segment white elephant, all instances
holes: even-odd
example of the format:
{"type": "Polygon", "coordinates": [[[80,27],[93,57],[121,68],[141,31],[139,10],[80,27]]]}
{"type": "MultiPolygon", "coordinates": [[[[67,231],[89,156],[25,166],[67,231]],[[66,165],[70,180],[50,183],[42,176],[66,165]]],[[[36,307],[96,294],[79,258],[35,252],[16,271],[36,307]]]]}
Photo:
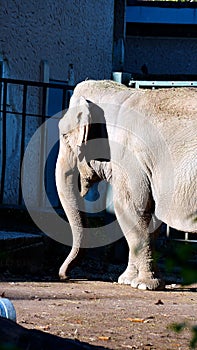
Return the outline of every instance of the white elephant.
{"type": "Polygon", "coordinates": [[[111,81],[93,81],[89,80],[78,84],[71,99],[69,109],[59,123],[60,135],[60,146],[56,169],[56,183],[59,197],[72,229],[73,245],[69,255],[61,267],[59,272],[60,278],[65,279],[68,266],[77,255],[84,239],[84,217],[82,197],[86,194],[93,183],[103,179],[111,183],[113,190],[113,203],[116,216],[129,247],[129,254],[128,265],[125,271],[119,278],[118,283],[128,284],[135,288],[153,290],[163,287],[163,283],[154,270],[151,243],[154,232],[162,222],[178,230],[190,232],[197,232],[197,224],[194,219],[197,208],[197,139],[196,135],[197,125],[197,90],[191,88],[147,90],[136,90],[111,81]]]}

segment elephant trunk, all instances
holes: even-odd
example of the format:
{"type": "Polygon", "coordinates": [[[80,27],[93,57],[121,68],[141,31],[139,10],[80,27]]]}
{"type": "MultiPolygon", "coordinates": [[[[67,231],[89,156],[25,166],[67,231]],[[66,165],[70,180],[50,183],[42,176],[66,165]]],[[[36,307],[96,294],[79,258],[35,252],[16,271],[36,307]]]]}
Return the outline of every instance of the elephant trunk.
{"type": "Polygon", "coordinates": [[[66,273],[67,269],[70,264],[76,257],[79,251],[83,237],[84,227],[84,218],[81,213],[83,210],[83,202],[79,192],[78,183],[78,173],[77,169],[76,164],[71,164],[74,166],[70,166],[70,164],[66,164],[67,161],[65,155],[60,152],[57,160],[56,167],[56,184],[59,197],[63,208],[66,214],[68,220],[71,227],[73,239],[72,248],[68,256],[60,268],[59,275],[61,279],[66,279],[66,273]]]}

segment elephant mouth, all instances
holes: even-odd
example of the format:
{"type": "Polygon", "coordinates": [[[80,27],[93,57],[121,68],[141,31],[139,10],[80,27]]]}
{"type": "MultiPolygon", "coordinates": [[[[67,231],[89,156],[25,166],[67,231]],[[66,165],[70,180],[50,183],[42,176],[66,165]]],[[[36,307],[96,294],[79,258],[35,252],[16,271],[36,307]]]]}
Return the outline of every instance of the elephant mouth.
{"type": "Polygon", "coordinates": [[[102,181],[101,180],[97,174],[90,168],[92,171],[91,176],[85,177],[80,173],[80,177],[79,186],[80,195],[83,197],[85,197],[89,190],[92,186],[94,183],[98,182],[102,181]]]}
{"type": "Polygon", "coordinates": [[[86,160],[85,157],[80,161],[78,157],[78,163],[77,165],[79,173],[79,191],[81,196],[84,197],[88,192],[91,187],[94,183],[99,182],[102,180],[91,166],[86,160]]]}

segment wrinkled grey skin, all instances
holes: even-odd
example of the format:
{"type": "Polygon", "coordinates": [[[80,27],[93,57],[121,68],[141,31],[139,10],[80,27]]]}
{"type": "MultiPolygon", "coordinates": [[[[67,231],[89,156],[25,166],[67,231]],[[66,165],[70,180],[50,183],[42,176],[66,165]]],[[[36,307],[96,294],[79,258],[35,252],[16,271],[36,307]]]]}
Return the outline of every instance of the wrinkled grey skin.
{"type": "Polygon", "coordinates": [[[165,96],[163,90],[154,90],[150,91],[130,89],[122,85],[109,81],[86,81],[81,83],[75,88],[68,111],[59,123],[60,135],[60,148],[56,168],[56,182],[59,197],[72,229],[73,241],[72,250],[60,269],[59,274],[61,279],[65,279],[68,266],[77,255],[83,239],[84,218],[81,214],[82,202],[81,197],[85,195],[93,183],[99,179],[103,179],[110,182],[113,187],[113,198],[115,214],[128,243],[129,249],[128,265],[125,271],[119,278],[118,283],[128,284],[135,288],[153,290],[163,287],[162,282],[155,273],[153,266],[151,239],[159,224],[152,219],[153,215],[159,220],[178,230],[190,232],[197,232],[196,224],[194,217],[197,207],[196,203],[197,143],[196,133],[197,125],[197,94],[195,89],[165,89],[165,96]],[[92,128],[92,134],[100,128],[99,135],[92,137],[100,138],[100,146],[95,142],[88,149],[89,136],[92,128]],[[80,173],[80,191],[76,182],[80,173]],[[98,129],[93,129],[96,122],[98,129]]]}

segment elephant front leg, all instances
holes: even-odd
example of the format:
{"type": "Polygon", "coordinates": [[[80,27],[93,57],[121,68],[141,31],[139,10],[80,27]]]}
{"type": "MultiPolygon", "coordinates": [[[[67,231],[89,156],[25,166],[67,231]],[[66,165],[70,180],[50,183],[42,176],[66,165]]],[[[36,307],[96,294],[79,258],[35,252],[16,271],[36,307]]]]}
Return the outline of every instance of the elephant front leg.
{"type": "Polygon", "coordinates": [[[164,284],[158,277],[153,259],[153,254],[151,240],[151,235],[155,234],[149,232],[149,228],[150,218],[147,218],[147,215],[140,217],[133,211],[119,211],[116,205],[116,214],[121,227],[129,246],[129,254],[128,265],[126,269],[122,275],[118,278],[118,283],[130,285],[134,288],[145,290],[154,290],[163,288],[164,284]]]}
{"type": "Polygon", "coordinates": [[[152,251],[149,242],[144,241],[144,231],[142,239],[133,239],[132,235],[136,234],[132,232],[125,236],[129,246],[129,254],[128,265],[126,269],[122,275],[118,278],[118,283],[123,284],[128,284],[135,288],[146,290],[153,290],[160,289],[164,286],[162,282],[159,278],[154,267],[154,262],[152,256],[152,251]]]}
{"type": "Polygon", "coordinates": [[[164,289],[164,282],[160,279],[159,274],[153,255],[154,254],[153,245],[151,241],[153,239],[154,233],[149,233],[148,225],[144,224],[143,219],[138,224],[126,237],[128,241],[130,251],[129,256],[128,266],[125,272],[130,271],[130,266],[134,265],[137,272],[135,277],[130,279],[130,285],[134,288],[145,290],[149,290],[164,289]]]}
{"type": "Polygon", "coordinates": [[[119,284],[124,284],[131,285],[133,280],[137,278],[138,276],[138,270],[135,264],[130,252],[129,253],[129,258],[127,267],[125,271],[119,276],[118,281],[119,284]]]}
{"type": "Polygon", "coordinates": [[[144,290],[151,290],[162,289],[164,286],[163,282],[160,279],[158,275],[157,269],[155,268],[155,264],[152,256],[153,254],[151,247],[149,242],[142,242],[142,241],[138,243],[140,244],[133,247],[132,246],[132,250],[134,247],[135,250],[133,254],[133,260],[135,261],[135,265],[138,272],[136,277],[131,281],[131,287],[136,288],[144,290]]]}

